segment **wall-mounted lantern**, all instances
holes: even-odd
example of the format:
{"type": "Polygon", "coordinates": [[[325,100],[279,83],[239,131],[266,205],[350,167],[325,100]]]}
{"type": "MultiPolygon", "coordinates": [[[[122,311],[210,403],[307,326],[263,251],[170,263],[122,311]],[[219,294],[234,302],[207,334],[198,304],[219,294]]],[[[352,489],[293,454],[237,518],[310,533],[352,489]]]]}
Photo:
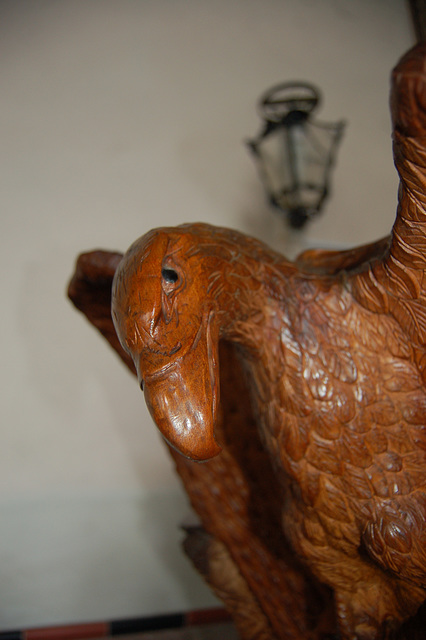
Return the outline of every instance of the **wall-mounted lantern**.
{"type": "Polygon", "coordinates": [[[311,85],[303,82],[278,84],[266,92],[259,100],[259,112],[264,121],[263,127],[258,137],[248,141],[248,145],[256,160],[261,178],[270,203],[287,217],[290,225],[295,228],[302,228],[307,221],[320,211],[329,192],[330,175],[338,144],[342,136],[345,124],[343,121],[334,124],[315,121],[310,116],[320,103],[319,91],[311,85]]]}

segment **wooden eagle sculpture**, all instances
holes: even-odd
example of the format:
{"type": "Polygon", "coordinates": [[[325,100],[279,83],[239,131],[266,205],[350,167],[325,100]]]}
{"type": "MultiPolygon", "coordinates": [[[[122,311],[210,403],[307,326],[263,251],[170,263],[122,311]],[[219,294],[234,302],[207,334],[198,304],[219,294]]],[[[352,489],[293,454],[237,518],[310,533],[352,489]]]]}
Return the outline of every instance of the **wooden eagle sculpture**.
{"type": "Polygon", "coordinates": [[[403,57],[393,72],[391,100],[395,165],[400,176],[397,217],[390,237],[367,246],[344,252],[307,251],[292,263],[258,241],[231,230],[199,223],[153,230],[135,242],[125,255],[98,251],[80,256],[68,294],[136,372],[152,417],[168,444],[203,528],[188,531],[186,551],[231,612],[243,639],[315,639],[336,637],[342,640],[425,639],[426,631],[426,487],[426,45],[419,45],[403,57]]]}

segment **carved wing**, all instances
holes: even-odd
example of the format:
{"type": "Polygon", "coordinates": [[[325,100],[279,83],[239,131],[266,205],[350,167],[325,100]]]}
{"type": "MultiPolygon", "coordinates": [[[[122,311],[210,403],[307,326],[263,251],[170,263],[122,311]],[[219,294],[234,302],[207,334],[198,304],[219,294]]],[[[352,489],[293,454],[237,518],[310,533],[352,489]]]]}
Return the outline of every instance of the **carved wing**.
{"type": "Polygon", "coordinates": [[[114,274],[123,254],[116,252],[99,250],[81,254],[77,260],[73,276],[68,286],[68,296],[75,306],[79,310],[86,316],[90,323],[96,327],[117,353],[129,369],[134,373],[135,369],[131,358],[122,348],[118,339],[111,317],[111,291],[114,274]]]}
{"type": "Polygon", "coordinates": [[[405,333],[405,342],[412,344],[414,361],[426,382],[426,286],[424,277],[426,265],[426,44],[420,44],[404,56],[392,73],[391,107],[394,132],[394,152],[395,164],[401,179],[399,191],[397,216],[392,232],[390,248],[383,258],[379,256],[365,264],[364,269],[351,275],[347,283],[355,299],[368,309],[375,313],[392,315],[405,333]]]}
{"type": "MultiPolygon", "coordinates": [[[[403,266],[414,273],[410,276],[417,282],[416,275],[426,267],[426,44],[424,43],[414,48],[404,56],[394,70],[392,76],[391,101],[391,111],[393,126],[393,140],[394,160],[401,180],[397,216],[393,231],[393,239],[387,266],[391,275],[399,275],[403,266]]],[[[413,284],[410,288],[414,294],[413,284]]]]}
{"type": "Polygon", "coordinates": [[[311,250],[306,251],[299,256],[296,263],[302,270],[331,275],[342,269],[349,270],[358,268],[361,264],[379,260],[386,256],[384,276],[388,279],[393,290],[413,296],[418,295],[422,287],[422,274],[426,264],[426,43],[415,47],[402,58],[392,73],[391,96],[391,111],[393,126],[393,139],[394,161],[401,180],[398,198],[397,216],[392,232],[392,236],[371,244],[346,251],[333,251],[311,250]]]}

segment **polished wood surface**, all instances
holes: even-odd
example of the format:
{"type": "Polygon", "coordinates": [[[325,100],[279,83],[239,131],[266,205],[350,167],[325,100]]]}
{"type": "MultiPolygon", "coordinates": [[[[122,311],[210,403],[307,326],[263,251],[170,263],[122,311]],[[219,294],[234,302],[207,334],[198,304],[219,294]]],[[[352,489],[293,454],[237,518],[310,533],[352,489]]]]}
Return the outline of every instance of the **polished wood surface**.
{"type": "Polygon", "coordinates": [[[71,299],[88,316],[137,375],[151,414],[167,442],[203,528],[189,531],[185,549],[233,615],[242,638],[321,639],[337,632],[342,639],[426,638],[424,610],[416,614],[426,597],[426,287],[424,280],[426,261],[426,45],[420,45],[403,57],[392,74],[391,108],[394,132],[394,160],[401,179],[397,215],[391,236],[371,245],[345,252],[308,251],[292,263],[256,240],[232,230],[199,224],[153,230],[135,242],[125,255],[97,252],[81,256],[69,290],[71,299]],[[112,321],[109,307],[112,286],[112,321]]]}

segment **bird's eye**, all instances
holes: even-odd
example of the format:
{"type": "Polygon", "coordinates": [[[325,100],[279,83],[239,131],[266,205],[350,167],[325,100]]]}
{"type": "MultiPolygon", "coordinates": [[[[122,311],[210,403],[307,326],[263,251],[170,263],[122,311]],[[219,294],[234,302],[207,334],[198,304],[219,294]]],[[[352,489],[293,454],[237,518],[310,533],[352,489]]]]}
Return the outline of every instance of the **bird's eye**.
{"type": "Polygon", "coordinates": [[[163,268],[161,272],[163,278],[165,282],[169,284],[173,284],[177,282],[178,278],[179,277],[177,272],[173,269],[169,268],[163,268]]]}

